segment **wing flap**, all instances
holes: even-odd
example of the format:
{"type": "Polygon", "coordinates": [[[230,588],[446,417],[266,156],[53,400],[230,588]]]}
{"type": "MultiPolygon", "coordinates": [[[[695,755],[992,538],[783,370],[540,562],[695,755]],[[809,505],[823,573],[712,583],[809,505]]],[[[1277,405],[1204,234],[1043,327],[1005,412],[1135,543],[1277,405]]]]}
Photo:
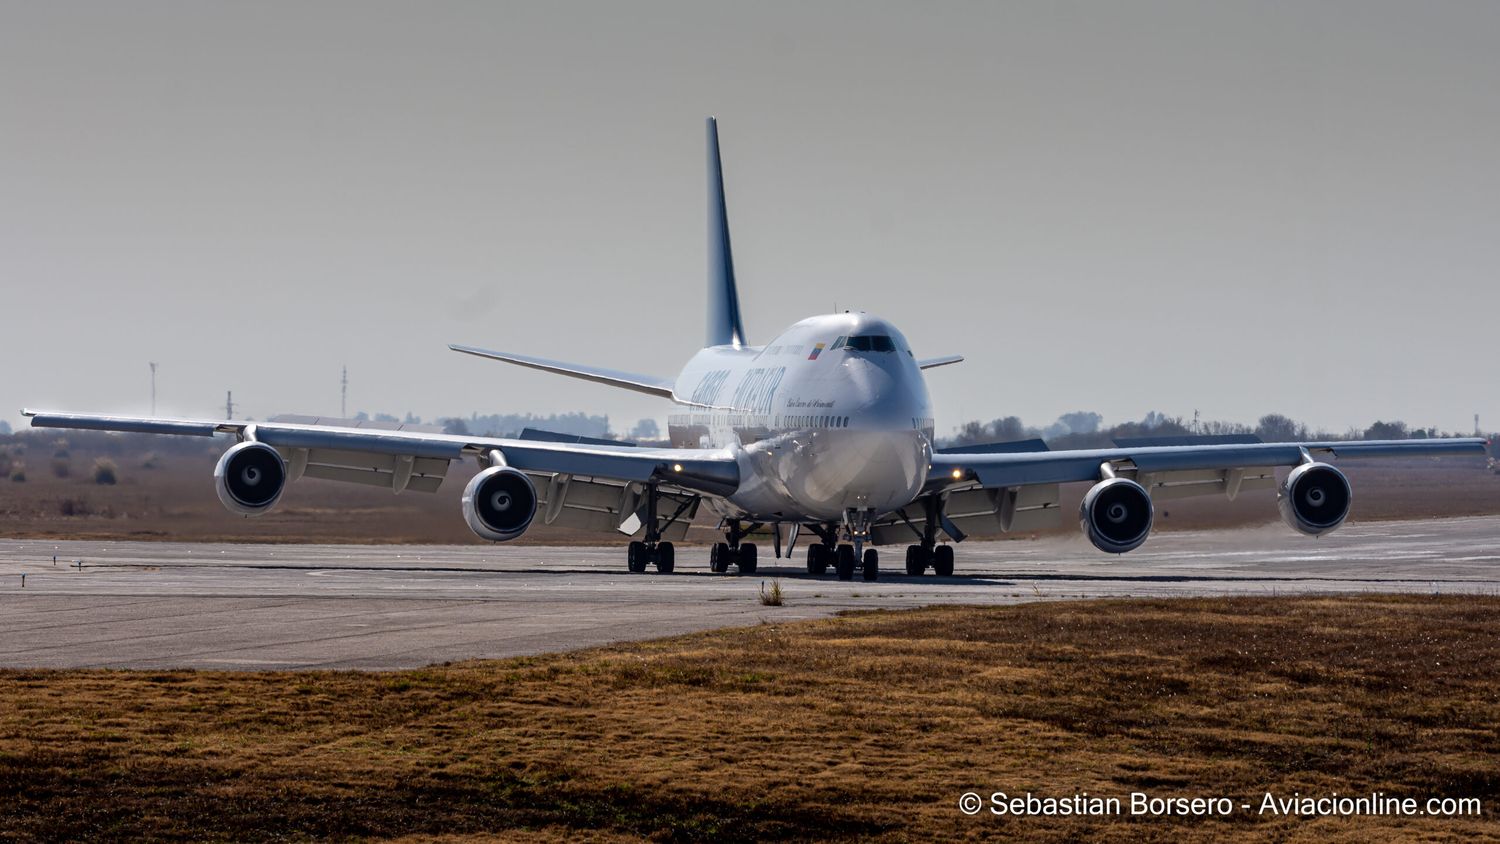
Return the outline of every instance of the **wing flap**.
{"type": "Polygon", "coordinates": [[[436,492],[441,486],[449,466],[449,461],[433,458],[351,451],[320,449],[293,449],[277,448],[285,460],[298,469],[292,473],[294,481],[298,476],[388,488],[398,492],[408,490],[423,492],[436,492]]]}
{"type": "MultiPolygon", "coordinates": [[[[304,477],[394,489],[396,475],[390,472],[339,466],[309,464],[303,473],[304,477]]],[[[442,476],[426,476],[412,475],[402,489],[432,493],[439,489],[443,480],[442,476]]]]}
{"type": "MultiPolygon", "coordinates": [[[[637,511],[643,498],[639,485],[597,478],[565,475],[532,475],[532,479],[538,491],[539,515],[537,525],[542,528],[554,527],[605,533],[619,533],[637,511]]],[[[683,539],[701,500],[699,496],[685,493],[663,492],[658,499],[658,525],[663,539],[674,541],[683,539]]],[[[644,533],[644,523],[627,525],[634,528],[629,534],[636,535],[644,533]]]]}

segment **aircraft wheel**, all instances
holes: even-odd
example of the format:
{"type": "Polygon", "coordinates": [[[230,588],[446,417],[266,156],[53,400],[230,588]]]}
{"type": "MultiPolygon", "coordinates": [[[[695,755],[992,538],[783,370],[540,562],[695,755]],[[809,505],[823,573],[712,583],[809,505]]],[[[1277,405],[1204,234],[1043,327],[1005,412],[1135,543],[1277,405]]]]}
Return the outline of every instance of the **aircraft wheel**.
{"type": "Polygon", "coordinates": [[[660,542],[657,547],[655,556],[657,569],[659,573],[673,573],[675,565],[675,550],[672,542],[660,542]]]}
{"type": "Polygon", "coordinates": [[[757,549],[755,545],[750,543],[740,544],[739,551],[738,568],[739,574],[754,574],[757,569],[757,549]]]}
{"type": "Polygon", "coordinates": [[[876,549],[871,548],[864,551],[862,572],[864,581],[874,581],[878,579],[878,553],[876,549]]]}
{"type": "Polygon", "coordinates": [[[855,566],[855,561],[852,545],[841,545],[837,548],[835,566],[838,579],[842,581],[852,580],[855,566]]]}
{"type": "Polygon", "coordinates": [[[710,568],[713,573],[725,573],[728,569],[730,553],[728,543],[717,543],[711,547],[710,560],[710,568]]]}
{"type": "Polygon", "coordinates": [[[954,551],[951,545],[940,545],[934,551],[933,568],[936,575],[944,577],[952,576],[954,569],[954,551]]]}
{"type": "Polygon", "coordinates": [[[826,574],[834,556],[833,549],[821,544],[816,544],[809,547],[809,558],[808,569],[809,573],[820,576],[826,574]]]}
{"type": "Polygon", "coordinates": [[[921,545],[912,545],[907,547],[905,568],[908,576],[919,576],[923,574],[928,564],[926,551],[921,545]]]}
{"type": "Polygon", "coordinates": [[[627,565],[629,572],[636,573],[644,572],[646,568],[646,550],[645,543],[638,541],[633,541],[628,544],[627,553],[627,565]]]}

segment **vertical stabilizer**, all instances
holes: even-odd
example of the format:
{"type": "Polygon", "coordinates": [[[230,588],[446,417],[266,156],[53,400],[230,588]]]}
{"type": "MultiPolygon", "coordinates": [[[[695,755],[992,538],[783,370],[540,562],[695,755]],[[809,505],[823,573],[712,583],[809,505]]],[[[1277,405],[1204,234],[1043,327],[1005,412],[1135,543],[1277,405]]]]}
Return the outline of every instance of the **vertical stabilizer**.
{"type": "Polygon", "coordinates": [[[745,341],[733,266],[716,119],[709,116],[707,124],[708,164],[708,305],[706,346],[726,345],[741,346],[745,341]]]}

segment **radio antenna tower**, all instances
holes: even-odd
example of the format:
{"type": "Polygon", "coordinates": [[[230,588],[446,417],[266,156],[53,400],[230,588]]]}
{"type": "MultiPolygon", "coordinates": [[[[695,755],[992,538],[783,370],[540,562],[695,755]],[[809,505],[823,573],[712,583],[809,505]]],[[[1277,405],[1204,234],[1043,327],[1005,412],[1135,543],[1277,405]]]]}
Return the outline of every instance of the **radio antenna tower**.
{"type": "Polygon", "coordinates": [[[226,419],[232,420],[234,417],[234,404],[232,400],[232,391],[226,391],[226,419]]]}
{"type": "Polygon", "coordinates": [[[151,374],[151,415],[156,416],[156,375],[158,364],[157,362],[149,362],[151,374]]]}
{"type": "Polygon", "coordinates": [[[347,387],[348,383],[347,374],[347,367],[345,364],[342,369],[341,382],[341,409],[340,418],[347,419],[347,387]]]}

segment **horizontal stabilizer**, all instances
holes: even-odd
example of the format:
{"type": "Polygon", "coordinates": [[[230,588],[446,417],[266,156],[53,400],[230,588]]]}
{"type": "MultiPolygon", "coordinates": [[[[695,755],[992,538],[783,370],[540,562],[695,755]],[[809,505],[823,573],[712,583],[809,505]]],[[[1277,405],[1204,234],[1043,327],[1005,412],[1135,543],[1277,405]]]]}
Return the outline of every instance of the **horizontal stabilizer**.
{"type": "Polygon", "coordinates": [[[1046,452],[1050,450],[1042,439],[1029,439],[1016,441],[973,444],[936,449],[936,453],[943,454],[1001,454],[1046,452]]]}
{"type": "Polygon", "coordinates": [[[946,355],[930,358],[921,359],[917,361],[919,368],[924,370],[958,363],[964,360],[963,356],[959,355],[946,355]]]}
{"type": "Polygon", "coordinates": [[[669,399],[674,398],[672,381],[655,377],[528,356],[488,350],[466,346],[450,344],[449,349],[467,354],[617,387],[669,399]]]}

